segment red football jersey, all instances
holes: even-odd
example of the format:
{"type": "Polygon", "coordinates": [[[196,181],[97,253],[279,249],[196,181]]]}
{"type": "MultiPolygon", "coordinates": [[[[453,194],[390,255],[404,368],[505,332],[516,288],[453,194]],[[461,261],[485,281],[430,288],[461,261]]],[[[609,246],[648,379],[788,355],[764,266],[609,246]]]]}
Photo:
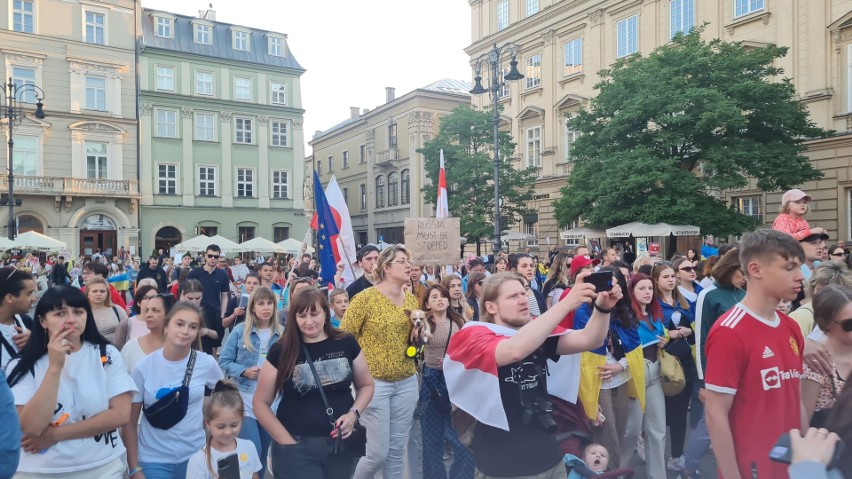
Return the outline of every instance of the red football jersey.
{"type": "Polygon", "coordinates": [[[758,478],[776,478],[787,477],[787,465],[770,461],[769,452],[782,433],[801,426],[799,381],[802,371],[803,336],[795,321],[779,311],[771,321],[758,317],[739,302],[716,321],[709,333],[706,348],[707,360],[706,389],[720,393],[735,395],[729,417],[739,470],[743,478],[752,478],[756,468],[758,478]]]}

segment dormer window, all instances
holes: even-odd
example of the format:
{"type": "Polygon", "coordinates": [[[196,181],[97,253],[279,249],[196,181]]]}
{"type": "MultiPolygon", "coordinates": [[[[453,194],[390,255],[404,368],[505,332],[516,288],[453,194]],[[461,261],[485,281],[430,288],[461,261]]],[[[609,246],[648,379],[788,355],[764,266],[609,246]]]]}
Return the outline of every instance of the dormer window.
{"type": "Polygon", "coordinates": [[[212,45],[212,34],[213,26],[210,22],[195,20],[193,23],[193,39],[195,44],[212,45]]]}
{"type": "Polygon", "coordinates": [[[232,46],[234,50],[245,51],[250,51],[249,43],[250,37],[250,33],[246,31],[240,30],[234,30],[232,34],[232,46]]]}
{"type": "Polygon", "coordinates": [[[269,55],[281,57],[285,55],[284,50],[284,38],[277,36],[268,36],[268,51],[269,55]]]}
{"type": "Polygon", "coordinates": [[[169,16],[154,15],[155,36],[165,38],[174,38],[174,18],[169,16]]]}

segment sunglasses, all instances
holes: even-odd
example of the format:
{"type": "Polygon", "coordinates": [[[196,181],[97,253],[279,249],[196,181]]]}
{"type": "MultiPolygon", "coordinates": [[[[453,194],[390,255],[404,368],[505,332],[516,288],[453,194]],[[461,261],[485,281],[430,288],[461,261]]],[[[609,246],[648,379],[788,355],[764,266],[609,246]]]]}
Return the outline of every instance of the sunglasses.
{"type": "Polygon", "coordinates": [[[683,267],[679,268],[680,271],[691,272],[695,271],[696,269],[695,267],[691,266],[685,266],[687,267],[683,267]]]}
{"type": "Polygon", "coordinates": [[[221,256],[219,255],[207,254],[207,258],[213,259],[217,259],[221,256]]]}
{"type": "Polygon", "coordinates": [[[836,253],[831,253],[830,256],[839,257],[844,257],[845,255],[845,253],[841,252],[834,252],[836,253]]]}
{"type": "Polygon", "coordinates": [[[835,321],[836,323],[840,325],[842,329],[846,332],[852,332],[852,318],[851,318],[839,321],[835,321]]]}

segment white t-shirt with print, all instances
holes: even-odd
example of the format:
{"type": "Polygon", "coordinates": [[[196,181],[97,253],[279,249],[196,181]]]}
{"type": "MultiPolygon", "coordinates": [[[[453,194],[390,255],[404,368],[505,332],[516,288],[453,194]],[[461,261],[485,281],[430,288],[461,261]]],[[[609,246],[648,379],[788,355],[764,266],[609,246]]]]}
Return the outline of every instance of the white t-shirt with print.
{"type": "MultiPolygon", "coordinates": [[[[12,325],[0,324],[0,334],[5,342],[7,344],[17,353],[18,349],[12,338],[19,333],[15,328],[16,324],[13,323],[12,325]]],[[[4,369],[9,362],[13,359],[12,354],[7,350],[5,345],[0,344],[0,369],[4,369]]]]}
{"type": "MultiPolygon", "coordinates": [[[[189,399],[187,412],[183,419],[170,429],[166,430],[154,428],[144,416],[143,411],[138,436],[139,462],[146,462],[172,464],[188,460],[205,442],[205,434],[203,426],[202,404],[205,386],[212,389],[218,380],[223,379],[223,374],[215,360],[208,354],[198,351],[189,387],[189,399]]],[[[132,399],[134,403],[143,403],[146,407],[154,404],[160,398],[173,389],[181,386],[190,355],[178,361],[168,361],[163,354],[163,350],[159,349],[139,361],[132,371],[131,375],[137,386],[137,391],[132,399]]]]}
{"type": "Polygon", "coordinates": [[[147,356],[140,346],[137,338],[128,341],[123,347],[121,351],[121,354],[129,373],[131,373],[135,367],[143,358],[147,356]]]}
{"type": "MultiPolygon", "coordinates": [[[[107,361],[102,364],[99,346],[85,341],[80,350],[67,356],[61,374],[57,402],[51,423],[58,421],[67,414],[64,425],[77,423],[107,410],[111,398],[127,392],[136,392],[135,384],[127,372],[120,354],[114,346],[106,345],[107,361]]],[[[26,453],[22,448],[18,472],[45,473],[56,474],[87,470],[109,463],[124,454],[125,448],[117,429],[92,437],[61,441],[40,454],[26,453]]],[[[12,388],[16,406],[23,406],[36,394],[48,369],[49,361],[46,354],[36,362],[33,375],[27,374],[12,388]]]]}
{"type": "Polygon", "coordinates": [[[227,452],[221,452],[211,447],[210,452],[211,458],[210,463],[217,476],[211,475],[204,449],[196,452],[190,459],[187,468],[186,479],[216,479],[218,476],[218,460],[237,453],[239,460],[240,479],[251,479],[254,473],[259,472],[262,468],[262,463],[259,458],[255,446],[250,440],[237,438],[237,446],[235,450],[227,452]]]}

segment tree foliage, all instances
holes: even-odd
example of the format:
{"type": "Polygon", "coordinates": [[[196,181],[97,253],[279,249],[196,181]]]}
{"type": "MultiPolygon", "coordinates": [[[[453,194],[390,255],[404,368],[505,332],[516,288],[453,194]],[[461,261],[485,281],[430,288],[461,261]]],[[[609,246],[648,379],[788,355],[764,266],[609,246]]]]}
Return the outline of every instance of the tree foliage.
{"type": "Polygon", "coordinates": [[[608,226],[634,221],[698,225],[705,234],[725,235],[739,234],[756,226],[756,222],[720,200],[721,190],[747,187],[749,177],[756,179],[757,187],[765,191],[783,190],[822,176],[805,158],[803,140],[828,135],[813,123],[803,105],[796,100],[794,86],[772,62],[786,55],[786,47],[745,48],[739,43],[700,40],[700,31],[678,37],[646,57],[634,56],[618,61],[612,69],[600,71],[601,81],[594,87],[600,92],[591,100],[590,108],[568,119],[569,127],[582,133],[572,147],[573,170],[555,206],[557,220],[561,227],[581,216],[589,224],[608,226]]]}
{"type": "MultiPolygon", "coordinates": [[[[466,104],[453,109],[451,114],[442,119],[438,135],[426,143],[418,152],[424,155],[424,166],[426,175],[433,183],[422,188],[423,198],[434,204],[437,196],[437,188],[440,165],[440,149],[444,150],[446,178],[448,191],[448,203],[450,214],[461,219],[461,234],[470,243],[477,243],[478,255],[481,239],[493,237],[494,196],[493,183],[493,131],[491,110],[476,110],[466,104]]],[[[508,229],[524,215],[532,212],[525,204],[532,200],[535,180],[534,169],[519,170],[512,165],[511,160],[515,147],[509,133],[501,131],[499,135],[500,153],[499,173],[501,206],[501,229],[508,229]]]]}

